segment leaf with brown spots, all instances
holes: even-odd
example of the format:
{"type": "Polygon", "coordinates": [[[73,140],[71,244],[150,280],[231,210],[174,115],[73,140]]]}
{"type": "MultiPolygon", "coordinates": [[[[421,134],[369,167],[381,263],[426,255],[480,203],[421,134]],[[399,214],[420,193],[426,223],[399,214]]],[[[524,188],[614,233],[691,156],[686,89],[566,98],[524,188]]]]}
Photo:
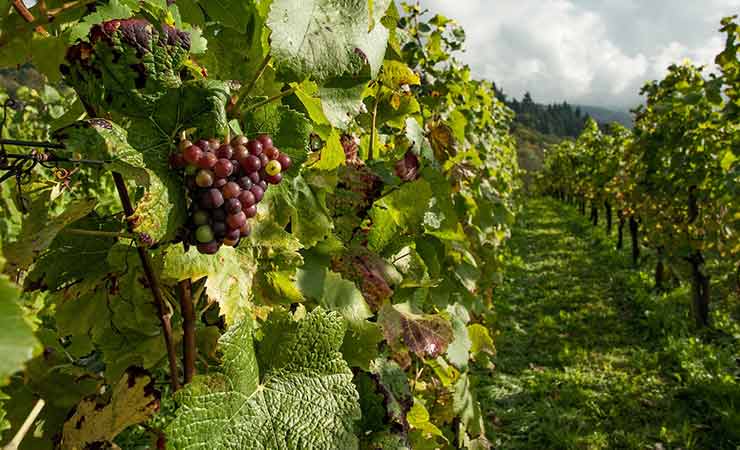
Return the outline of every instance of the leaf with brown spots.
{"type": "Polygon", "coordinates": [[[379,313],[378,321],[381,325],[386,339],[392,347],[397,347],[401,340],[416,356],[435,358],[445,352],[453,337],[452,325],[444,317],[434,314],[424,314],[413,312],[409,304],[401,304],[393,305],[386,303],[379,313]]]}
{"type": "Polygon", "coordinates": [[[76,408],[73,415],[64,423],[61,445],[61,449],[81,449],[90,447],[105,448],[104,444],[109,443],[121,432],[128,427],[145,421],[158,410],[160,393],[154,389],[154,384],[148,372],[133,367],[128,369],[109,396],[83,399],[76,408]]]}

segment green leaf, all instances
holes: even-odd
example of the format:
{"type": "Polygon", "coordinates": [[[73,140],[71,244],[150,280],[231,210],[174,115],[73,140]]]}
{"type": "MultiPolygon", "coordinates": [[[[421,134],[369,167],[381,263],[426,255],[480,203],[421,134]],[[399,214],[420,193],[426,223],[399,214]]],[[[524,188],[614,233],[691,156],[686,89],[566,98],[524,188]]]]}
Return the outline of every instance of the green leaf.
{"type": "Polygon", "coordinates": [[[319,308],[298,321],[284,314],[272,314],[261,331],[265,335],[255,350],[253,324],[248,320],[231,327],[220,341],[223,353],[222,372],[198,377],[177,395],[179,406],[174,419],[166,429],[169,448],[204,447],[215,449],[262,449],[266,448],[301,449],[305,448],[348,449],[357,448],[358,442],[353,432],[354,422],[360,415],[357,392],[352,382],[352,374],[339,351],[345,329],[338,313],[326,312],[319,308]]]}
{"type": "Polygon", "coordinates": [[[323,112],[325,116],[331,125],[339,129],[346,129],[354,118],[363,110],[363,96],[365,91],[366,83],[364,82],[357,83],[356,80],[348,79],[350,80],[333,80],[324,84],[319,90],[323,112]]]}
{"type": "Polygon", "coordinates": [[[3,252],[8,264],[12,264],[21,270],[30,267],[36,257],[50,246],[59,232],[69,224],[85,216],[92,211],[97,201],[93,199],[76,200],[70,203],[62,213],[56,216],[49,216],[50,211],[48,207],[49,199],[48,195],[42,195],[31,204],[30,213],[23,222],[22,229],[17,241],[4,245],[3,252]]]}
{"type": "Polygon", "coordinates": [[[448,361],[461,370],[465,370],[468,365],[469,353],[472,346],[472,342],[468,334],[466,324],[470,319],[468,312],[461,304],[448,305],[446,312],[450,315],[453,332],[453,339],[448,348],[446,354],[448,361]]]}
{"type": "Polygon", "coordinates": [[[310,167],[320,170],[333,170],[345,163],[345,155],[343,147],[341,143],[340,136],[337,130],[332,130],[331,134],[327,140],[325,146],[320,153],[320,158],[317,163],[314,164],[310,167]]]}
{"type": "Polygon", "coordinates": [[[389,419],[405,428],[409,424],[406,417],[413,405],[414,401],[408,379],[405,372],[401,368],[395,361],[379,358],[371,362],[370,371],[375,377],[377,383],[384,397],[387,414],[389,419]]]}
{"type": "Polygon", "coordinates": [[[485,420],[479,403],[473,391],[469,374],[462,374],[455,386],[453,396],[453,406],[455,413],[459,418],[462,425],[460,444],[465,447],[468,441],[472,439],[481,438],[485,439],[485,420]]]}
{"type": "Polygon", "coordinates": [[[287,153],[293,161],[295,167],[298,167],[306,161],[310,146],[310,136],[313,129],[312,124],[305,115],[275,102],[245,113],[242,118],[243,129],[245,134],[249,136],[254,136],[260,133],[267,133],[271,135],[274,143],[283,152],[287,153]]]}
{"type": "Polygon", "coordinates": [[[346,75],[357,75],[367,63],[370,67],[370,74],[366,79],[374,78],[377,74],[383,59],[389,31],[379,23],[368,33],[370,16],[367,0],[275,0],[272,4],[266,24],[271,30],[272,54],[279,71],[287,77],[299,81],[308,78],[321,81],[346,75]]]}
{"type": "Polygon", "coordinates": [[[98,6],[93,13],[86,15],[82,21],[69,28],[68,43],[74,43],[79,39],[84,39],[88,34],[90,30],[93,26],[112,19],[125,19],[130,17],[133,13],[132,9],[127,5],[123,4],[117,0],[111,0],[109,3],[98,6]]]}
{"type": "Polygon", "coordinates": [[[428,203],[432,196],[431,186],[423,178],[413,182],[403,184],[400,188],[385,196],[374,203],[369,215],[372,220],[372,226],[368,235],[369,247],[372,251],[380,252],[392,241],[408,230],[416,230],[420,225],[426,211],[428,203]]]}
{"type": "Polygon", "coordinates": [[[414,403],[407,415],[409,425],[413,428],[421,431],[429,437],[436,436],[441,437],[446,440],[440,429],[431,422],[429,413],[424,405],[418,398],[414,398],[414,403]]]}
{"type": "Polygon", "coordinates": [[[250,294],[257,269],[257,265],[253,258],[245,252],[228,247],[224,247],[215,255],[202,255],[193,246],[186,252],[181,244],[166,246],[162,251],[155,255],[155,261],[160,271],[163,281],[173,283],[187,279],[194,281],[207,277],[206,284],[206,294],[209,300],[218,302],[221,314],[225,316],[226,323],[231,324],[239,322],[244,316],[250,304],[250,294]]]}
{"type": "Polygon", "coordinates": [[[471,343],[470,351],[473,356],[483,353],[490,355],[495,355],[496,349],[492,337],[491,337],[487,328],[480,324],[473,324],[468,326],[468,333],[471,343]]]}
{"type": "Polygon", "coordinates": [[[241,32],[244,32],[249,21],[246,19],[252,16],[252,8],[249,2],[241,0],[207,0],[198,2],[211,20],[235,29],[241,32]]]}
{"type": "Polygon", "coordinates": [[[404,85],[419,85],[420,81],[419,76],[415,73],[403,62],[391,60],[384,60],[380,79],[383,85],[394,90],[398,90],[404,85]]]}
{"type": "Polygon", "coordinates": [[[24,369],[25,363],[41,351],[41,347],[34,335],[32,328],[25,318],[19,302],[20,289],[10,282],[7,276],[0,274],[0,352],[2,356],[0,360],[0,386],[7,384],[9,376],[24,369]]]}

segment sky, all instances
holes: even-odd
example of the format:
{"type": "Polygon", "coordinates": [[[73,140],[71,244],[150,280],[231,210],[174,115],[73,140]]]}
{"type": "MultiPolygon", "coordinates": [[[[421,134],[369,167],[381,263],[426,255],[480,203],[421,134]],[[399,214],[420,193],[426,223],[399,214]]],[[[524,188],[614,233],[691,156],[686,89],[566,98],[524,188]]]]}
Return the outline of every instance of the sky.
{"type": "Polygon", "coordinates": [[[464,27],[467,36],[465,53],[459,55],[460,59],[470,65],[476,76],[494,81],[509,96],[519,98],[528,90],[538,103],[563,102],[620,109],[629,109],[642,102],[638,92],[645,81],[662,78],[670,64],[688,59],[699,65],[712,65],[715,55],[724,48],[724,40],[718,31],[722,17],[740,13],[740,0],[421,0],[421,6],[454,19],[464,27]]]}

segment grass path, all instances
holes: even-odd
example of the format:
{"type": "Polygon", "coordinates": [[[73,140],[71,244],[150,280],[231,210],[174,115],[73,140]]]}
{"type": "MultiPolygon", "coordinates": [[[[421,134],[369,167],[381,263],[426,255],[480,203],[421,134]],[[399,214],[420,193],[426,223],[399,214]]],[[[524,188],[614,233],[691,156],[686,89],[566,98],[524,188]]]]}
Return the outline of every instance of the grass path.
{"type": "Polygon", "coordinates": [[[613,249],[613,242],[594,230],[573,208],[552,201],[530,199],[514,230],[511,242],[512,255],[505,271],[505,282],[495,295],[497,326],[495,369],[489,383],[479,389],[480,399],[493,424],[492,438],[496,448],[509,449],[610,448],[660,449],[679,448],[736,448],[737,442],[721,428],[735,426],[722,414],[702,403],[707,394],[701,384],[678,379],[680,361],[666,357],[666,338],[645,327],[642,312],[633,299],[649,295],[647,279],[630,267],[627,254],[619,255],[613,249]]]}

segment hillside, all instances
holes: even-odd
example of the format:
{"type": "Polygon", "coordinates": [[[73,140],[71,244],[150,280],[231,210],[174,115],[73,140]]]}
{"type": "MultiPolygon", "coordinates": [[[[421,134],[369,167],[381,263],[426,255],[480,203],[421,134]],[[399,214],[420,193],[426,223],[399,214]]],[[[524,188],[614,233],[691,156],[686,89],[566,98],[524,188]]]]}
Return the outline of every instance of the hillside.
{"type": "Polygon", "coordinates": [[[585,114],[591,117],[599,123],[606,123],[617,122],[628,128],[632,128],[633,124],[632,114],[627,111],[604,108],[595,106],[579,105],[580,110],[585,114]]]}

